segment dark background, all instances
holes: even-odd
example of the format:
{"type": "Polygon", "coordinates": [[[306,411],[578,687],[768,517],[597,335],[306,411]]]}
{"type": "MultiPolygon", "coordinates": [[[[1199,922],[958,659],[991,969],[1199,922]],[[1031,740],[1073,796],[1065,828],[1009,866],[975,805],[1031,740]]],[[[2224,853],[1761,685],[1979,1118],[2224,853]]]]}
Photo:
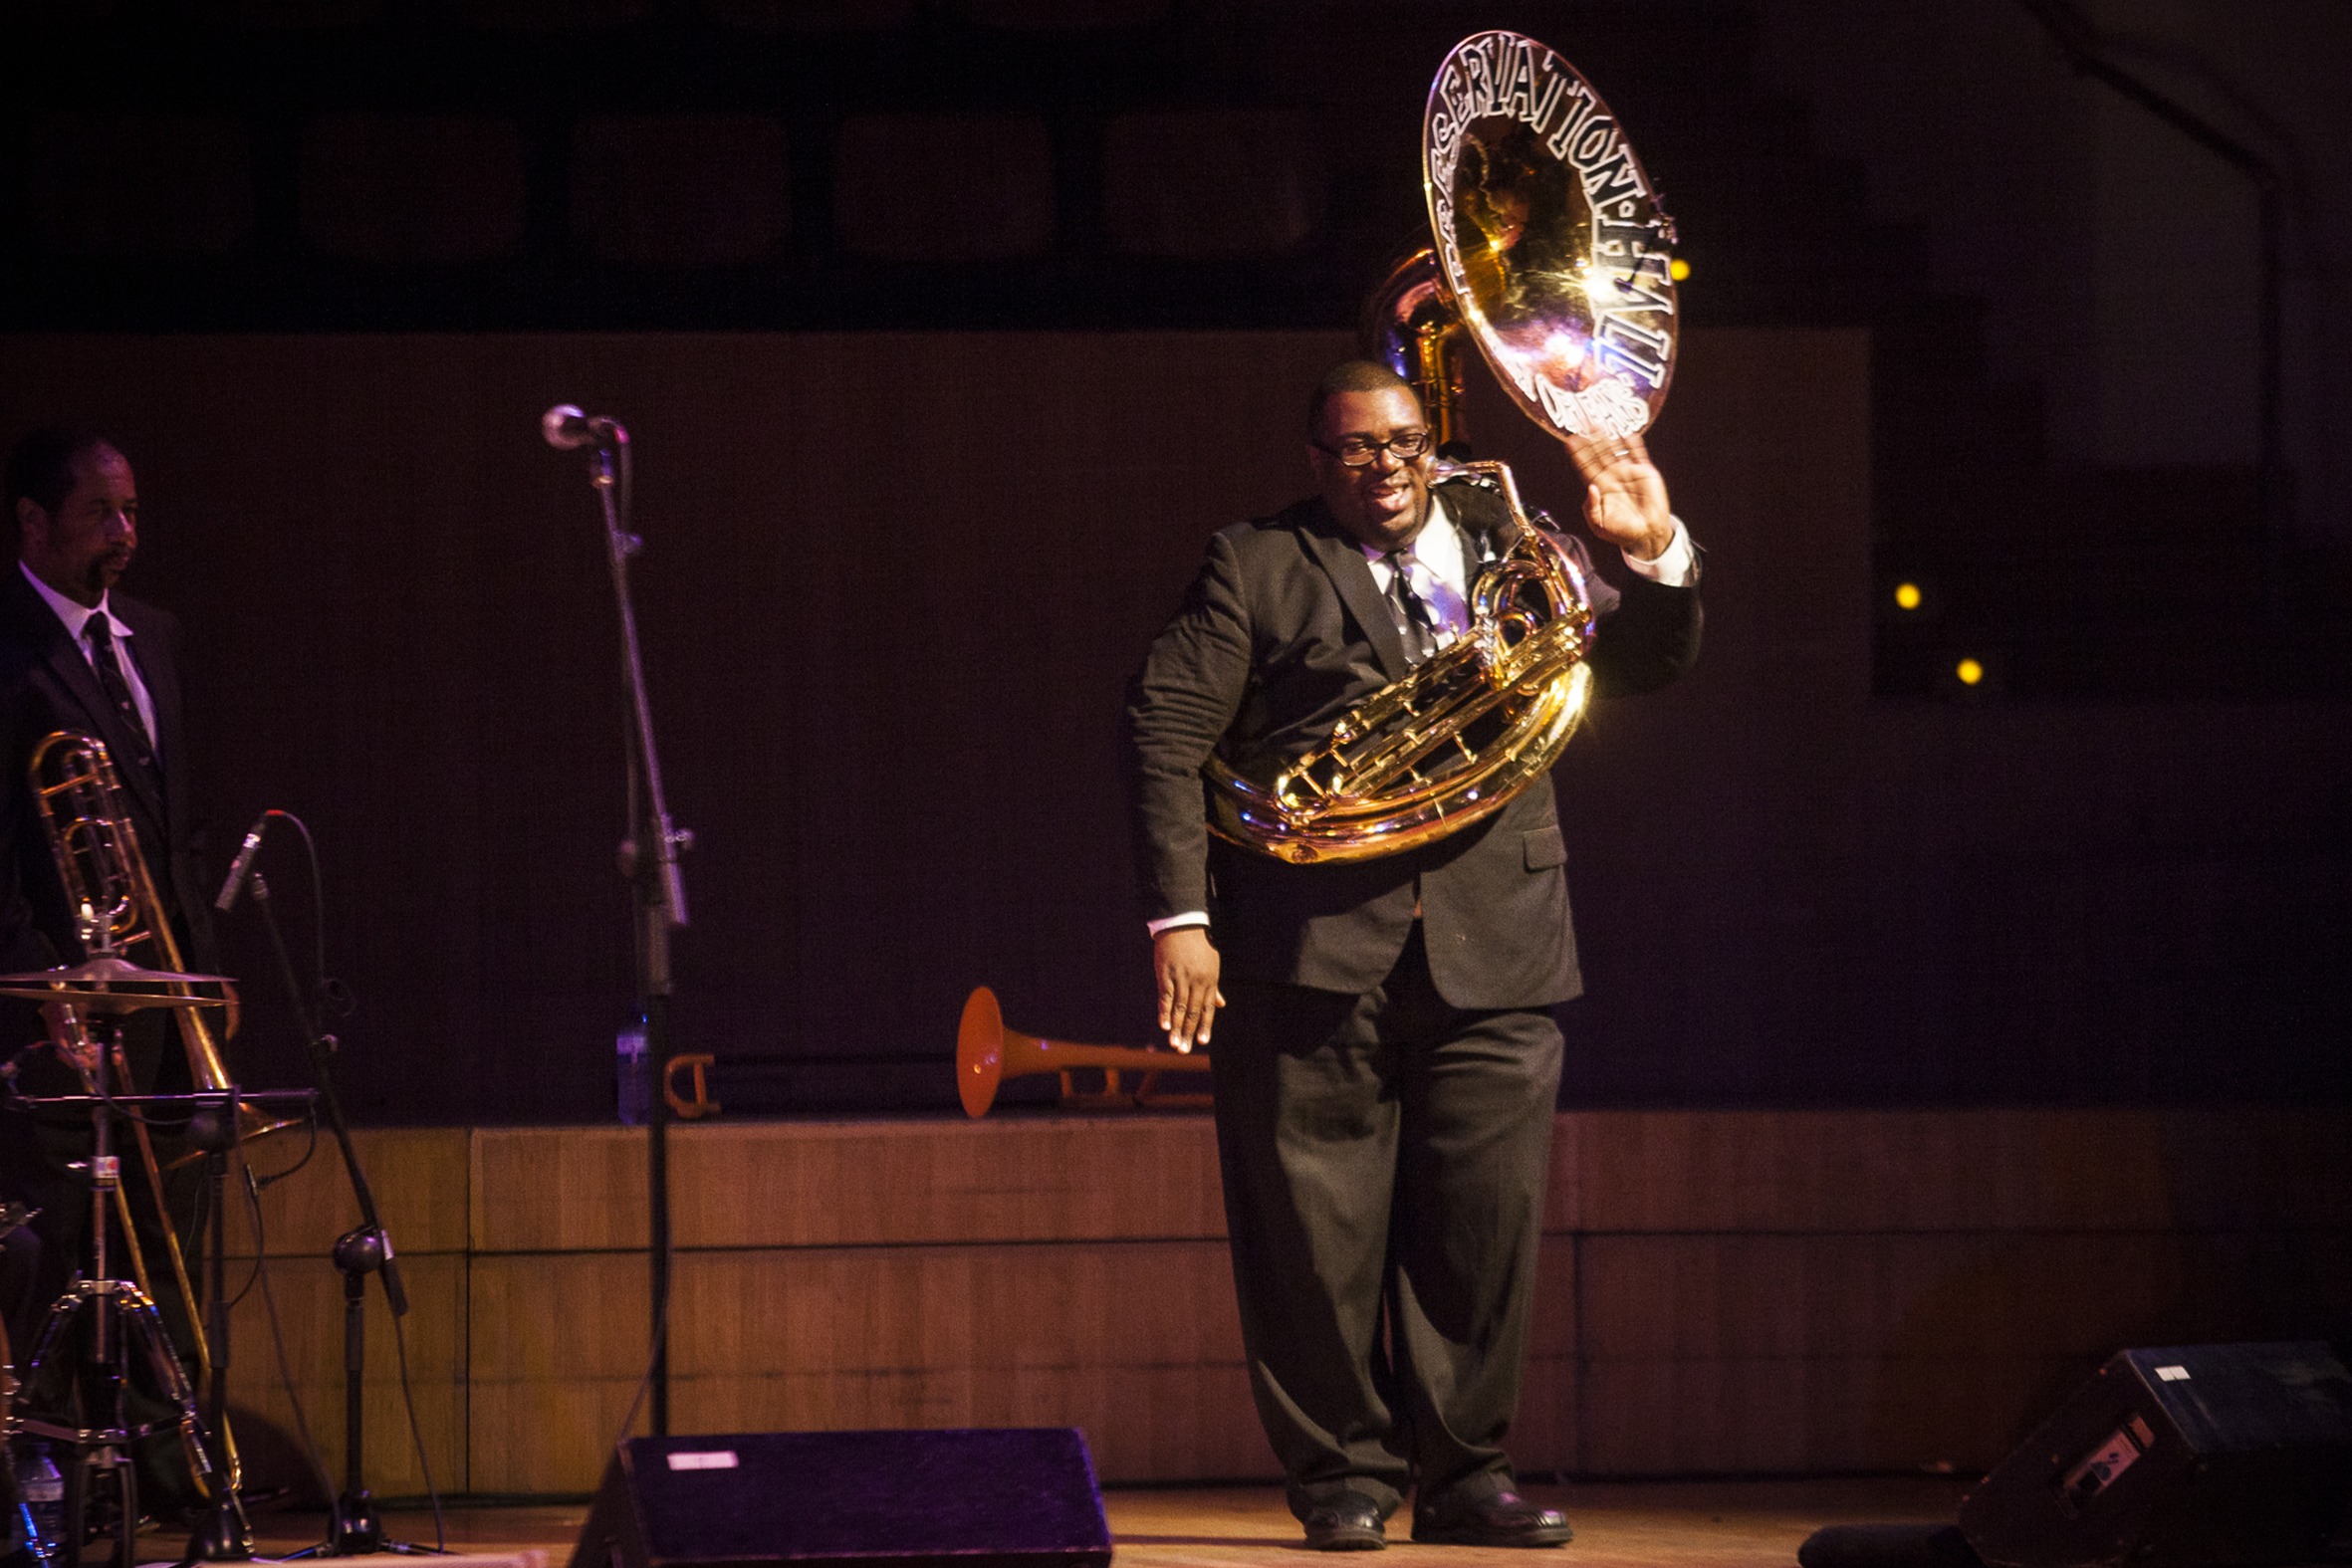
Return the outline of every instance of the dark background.
{"type": "MultiPolygon", "coordinates": [[[[1753,1104],[2343,1099],[2352,873],[2345,780],[2346,597],[2325,455],[2298,423],[2296,504],[2265,511],[2244,434],[2248,274],[2219,265],[2197,321],[2224,439],[2149,456],[2068,443],[2066,363],[2022,383],[2001,297],[1956,292],[1952,235],[1883,210],[1896,167],[1821,150],[1818,121],[1854,125],[1859,100],[1792,96],[1789,37],[1846,39],[1828,4],[1245,5],[1214,0],[839,0],[839,4],[99,0],[9,20],[0,73],[0,427],[93,418],[121,432],[147,502],[145,554],[129,586],[189,620],[221,862],[261,805],[302,812],[327,858],[331,960],[360,995],[342,1074],[356,1116],[373,1121],[575,1120],[609,1114],[611,1033],[633,1014],[621,885],[621,719],[600,535],[579,464],[538,444],[537,414],[561,399],[624,417],[639,438],[644,636],[696,922],[680,939],[679,1048],[715,1050],[730,1113],[944,1108],[955,1009],[972,984],[997,985],[1015,1025],[1084,1039],[1142,1040],[1144,973],[1109,754],[1120,683],[1216,527],[1296,495],[1298,394],[1346,344],[1360,294],[1418,234],[1417,117],[1435,61],[1467,31],[1514,25],[1564,50],[1613,102],[1683,228],[1690,334],[1658,448],[1710,559],[1710,652],[1683,689],[1600,713],[1560,770],[1591,998],[1566,1010],[1577,1104],[1753,1104]],[[1891,608],[1897,580],[1928,589],[1918,614],[1891,608]]],[[[1984,3],[1981,52],[1870,63],[1880,126],[1938,143],[1982,185],[2070,190],[2065,143],[2026,167],[2014,138],[1897,124],[1905,70],[1973,83],[1969,112],[2081,94],[2022,7],[1984,3]]],[[[226,933],[257,1004],[246,1076],[295,1082],[300,1065],[247,912],[226,933]]],[[[2079,201],[2082,235],[1990,229],[2024,276],[2139,239],[2102,201],[2079,201]]],[[[1474,431],[1561,505],[1565,479],[1481,381],[1474,431]]],[[[2325,206],[2292,234],[2297,287],[2325,285],[2325,206]]],[[[289,915],[307,913],[288,838],[263,863],[289,915]]],[[[2158,124],[2146,168],[2215,176],[2158,124]]],[[[2181,202],[2176,228],[2244,226],[2181,202]]],[[[2292,128],[2298,100],[2247,121],[2292,128]]]]}
{"type": "MultiPolygon", "coordinates": [[[[1297,389],[1346,345],[1337,334],[67,336],[16,340],[11,359],[51,396],[119,424],[147,505],[135,584],[186,613],[222,862],[262,805],[293,807],[317,830],[329,875],[333,961],[361,997],[342,1073],[357,1115],[382,1121],[600,1119],[610,1102],[612,1031],[631,1014],[624,892],[610,861],[624,815],[613,612],[585,465],[539,443],[537,414],[560,395],[628,413],[637,434],[643,632],[674,810],[700,841],[685,865],[695,924],[679,938],[679,1045],[721,1054],[716,1094],[732,1113],[947,1107],[952,1024],[971,985],[997,986],[1015,1026],[1074,1039],[1142,1041],[1149,980],[1114,777],[1121,683],[1190,572],[1211,523],[1281,505],[1300,488],[1297,389]]],[[[1590,1104],[1830,1104],[2342,1098],[2351,888],[2341,704],[1896,701],[1870,694],[1866,343],[1858,333],[1694,330],[1656,451],[1709,554],[1709,648],[1694,676],[1663,694],[1601,707],[1558,771],[1591,996],[1569,1008],[1572,1100],[1590,1104]]],[[[250,909],[226,923],[232,962],[257,998],[249,1077],[301,1081],[250,909]]],[[[1567,489],[1561,457],[1482,383],[1471,417],[1540,497],[1567,489]]],[[[301,862],[281,833],[261,861],[289,914],[301,913],[301,862]]]]}

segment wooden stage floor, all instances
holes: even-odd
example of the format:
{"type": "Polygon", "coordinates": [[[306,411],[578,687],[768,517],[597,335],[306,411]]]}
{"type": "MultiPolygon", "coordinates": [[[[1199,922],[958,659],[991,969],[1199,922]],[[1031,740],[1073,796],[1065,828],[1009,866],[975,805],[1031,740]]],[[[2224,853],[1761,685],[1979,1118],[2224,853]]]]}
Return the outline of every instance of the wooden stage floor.
{"type": "MultiPolygon", "coordinates": [[[[1834,1522],[1951,1521],[1965,1486],[1951,1478],[1896,1478],[1787,1481],[1620,1482],[1528,1486],[1528,1493],[1567,1509],[1578,1536],[1573,1544],[1552,1554],[1414,1545],[1401,1539],[1406,1527],[1391,1520],[1392,1545],[1378,1561],[1400,1568],[1480,1568],[1552,1562],[1598,1568],[1793,1568],[1796,1547],[1815,1527],[1834,1522]]],[[[1270,1486],[1113,1487],[1104,1493],[1117,1568],[1231,1568],[1247,1564],[1323,1561],[1304,1551],[1278,1488],[1270,1486]]],[[[527,1552],[544,1552],[544,1568],[565,1568],[587,1505],[491,1507],[453,1506],[445,1511],[451,1551],[531,1567],[527,1552]]],[[[275,1514],[255,1519],[264,1555],[275,1556],[319,1539],[317,1515],[275,1514]]],[[[431,1543],[435,1531],[430,1513],[387,1514],[387,1527],[401,1541],[431,1543]]],[[[376,1558],[343,1561],[385,1563],[415,1559],[376,1558]]]]}

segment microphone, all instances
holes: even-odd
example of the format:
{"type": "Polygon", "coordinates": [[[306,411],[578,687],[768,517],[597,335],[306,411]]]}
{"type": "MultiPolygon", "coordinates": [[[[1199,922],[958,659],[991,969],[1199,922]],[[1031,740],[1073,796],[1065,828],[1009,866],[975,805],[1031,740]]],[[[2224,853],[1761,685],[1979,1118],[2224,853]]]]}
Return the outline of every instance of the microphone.
{"type": "Polygon", "coordinates": [[[244,839],[216,901],[216,910],[223,913],[230,911],[242,892],[261,844],[270,812],[265,811],[256,821],[244,839]]]}
{"type": "Polygon", "coordinates": [[[608,417],[587,415],[578,405],[560,404],[548,409],[541,421],[542,434],[548,444],[558,450],[573,450],[591,445],[627,445],[629,438],[625,428],[617,421],[608,417]]]}

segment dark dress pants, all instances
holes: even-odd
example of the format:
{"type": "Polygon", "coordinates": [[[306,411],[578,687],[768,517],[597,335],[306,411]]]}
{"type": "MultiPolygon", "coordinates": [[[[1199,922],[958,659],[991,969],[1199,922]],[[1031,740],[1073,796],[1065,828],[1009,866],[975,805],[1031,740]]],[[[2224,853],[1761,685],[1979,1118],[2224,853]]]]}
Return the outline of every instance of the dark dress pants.
{"type": "Polygon", "coordinates": [[[1254,1396],[1298,1516],[1345,1490],[1392,1509],[1415,1482],[1424,1502],[1456,1487],[1483,1491],[1511,1476],[1502,1446],[1523,1381],[1562,1039],[1547,1011],[1462,1011],[1435,993],[1418,925],[1384,984],[1361,997],[1231,979],[1212,1053],[1218,1135],[1232,1258],[1254,1396]]]}

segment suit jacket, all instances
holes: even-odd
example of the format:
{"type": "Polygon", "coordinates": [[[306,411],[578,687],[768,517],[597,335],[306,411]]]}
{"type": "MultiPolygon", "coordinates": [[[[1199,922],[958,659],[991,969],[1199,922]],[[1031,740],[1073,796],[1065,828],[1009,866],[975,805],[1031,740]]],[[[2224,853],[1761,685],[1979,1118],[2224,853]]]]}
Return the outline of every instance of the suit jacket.
{"type": "MultiPolygon", "coordinates": [[[[1378,985],[1401,955],[1419,901],[1432,976],[1442,997],[1460,1008],[1534,1008],[1569,999],[1581,990],[1563,871],[1565,855],[1550,787],[1530,787],[1489,818],[1419,849],[1364,861],[1294,865],[1216,840],[1208,831],[1200,767],[1214,750],[1246,777],[1263,779],[1324,739],[1339,714],[1408,671],[1409,661],[1362,550],[1316,498],[1214,536],[1203,568],[1129,687],[1126,754],[1139,875],[1150,919],[1207,909],[1228,975],[1354,994],[1378,985]]],[[[1631,578],[1619,593],[1595,595],[1603,617],[1589,653],[1597,695],[1623,694],[1667,685],[1695,660],[1702,626],[1698,591],[1631,578]]],[[[1506,547],[1511,525],[1502,498],[1472,484],[1447,482],[1438,492],[1476,555],[1506,547]]]]}
{"type": "Polygon", "coordinates": [[[147,689],[155,715],[157,771],[142,770],[128,762],[139,748],[79,647],[15,562],[0,563],[0,964],[15,972],[79,958],[79,936],[27,777],[32,750],[49,734],[62,729],[94,735],[108,746],[128,803],[130,816],[159,897],[173,914],[184,961],[203,971],[215,967],[208,906],[202,896],[199,833],[190,784],[189,746],[179,668],[180,628],[175,617],[115,590],[108,608],[133,632],[123,643],[147,689]]]}

